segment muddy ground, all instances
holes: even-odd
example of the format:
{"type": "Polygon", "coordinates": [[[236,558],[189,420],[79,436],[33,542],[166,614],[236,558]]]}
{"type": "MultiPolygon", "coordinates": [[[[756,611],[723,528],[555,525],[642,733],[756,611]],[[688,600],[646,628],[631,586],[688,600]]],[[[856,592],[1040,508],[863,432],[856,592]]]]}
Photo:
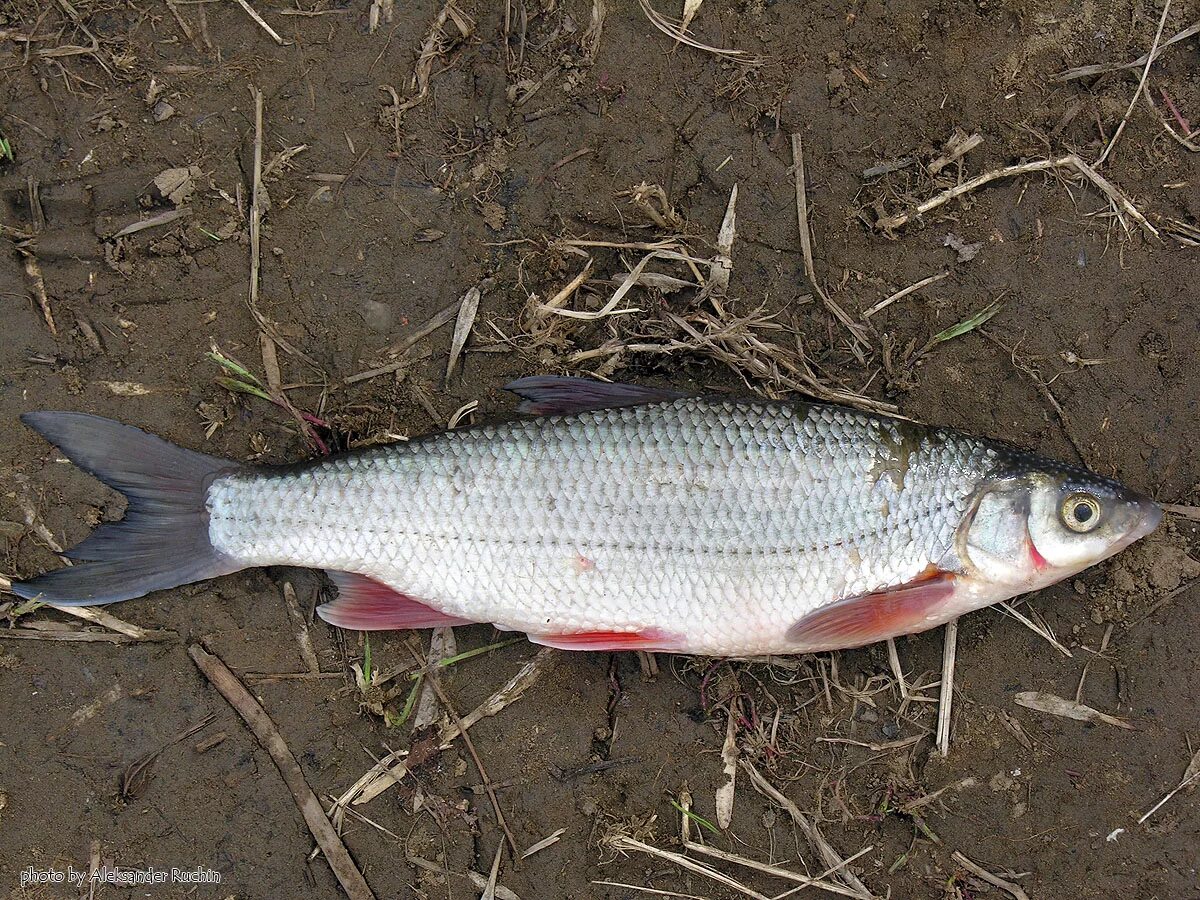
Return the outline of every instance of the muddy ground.
{"type": "MultiPolygon", "coordinates": [[[[1052,76],[1073,66],[1135,60],[1152,45],[1162,8],[1143,2],[707,2],[692,25],[699,41],[746,52],[740,60],[672,44],[632,0],[610,0],[599,30],[589,2],[462,3],[448,14],[428,0],[372,11],[362,2],[299,10],[255,4],[287,44],[279,46],[234,3],[13,2],[0,9],[4,160],[0,438],[4,575],[36,575],[123,503],[17,424],[18,413],[56,407],[115,416],[202,451],[255,462],[298,461],[321,452],[285,409],[217,382],[230,374],[206,356],[214,345],[321,423],[310,432],[334,450],[439,428],[469,400],[481,419],[512,414],[500,386],[517,374],[598,369],[624,379],[745,391],[740,374],[705,352],[598,356],[568,367],[569,355],[655,329],[648,320],[718,308],[731,320],[762,307],[783,329],[764,333],[785,355],[801,345],[820,383],[894,403],[907,416],[995,436],[1116,476],[1166,502],[1197,504],[1197,320],[1198,154],[1177,139],[1200,117],[1197,38],[1167,48],[1101,171],[1148,218],[1157,238],[1071,170],[1005,177],[885,234],[877,221],[991,169],[1073,153],[1095,162],[1125,115],[1142,69],[1062,82],[1052,76]],[[632,289],[629,316],[541,334],[528,316],[582,271],[587,259],[556,241],[651,242],[676,233],[694,256],[710,260],[733,185],[739,187],[728,291],[632,289]],[[852,319],[903,287],[948,273],[871,317],[861,360],[806,278],[797,227],[790,135],[802,135],[817,281],[852,319]],[[483,297],[459,372],[444,378],[453,325],[434,329],[398,358],[385,352],[478,285],[483,297]],[[263,92],[261,285],[255,318],[247,302],[255,139],[253,85],[263,92]],[[996,302],[1002,307],[986,324],[928,348],[928,339],[996,302]],[[983,142],[950,164],[935,165],[957,128],[983,142]],[[126,226],[183,209],[188,215],[114,238],[126,226]],[[412,79],[431,28],[425,97],[412,79]],[[390,363],[393,371],[347,383],[346,378],[390,363]]],[[[659,656],[657,677],[645,677],[634,654],[563,654],[518,702],[469,730],[519,849],[564,829],[558,842],[517,863],[503,855],[498,882],[521,898],[651,896],[601,880],[713,899],[740,895],[664,858],[612,848],[613,833],[680,853],[678,799],[688,790],[697,815],[713,822],[730,707],[738,752],[820,826],[849,866],[874,894],[899,898],[1012,897],[951,858],[956,851],[1036,897],[1200,898],[1197,794],[1181,792],[1141,825],[1136,820],[1180,781],[1200,737],[1195,522],[1176,516],[1138,549],[1030,599],[1072,656],[993,609],[961,621],[950,755],[933,750],[936,703],[903,700],[882,646],[772,667],[659,656]],[[1077,696],[1084,702],[1133,728],[1058,719],[1014,704],[1020,690],[1077,696]]],[[[407,687],[378,716],[353,684],[366,645],[315,620],[310,631],[322,678],[253,679],[250,674],[308,673],[282,589],[292,583],[303,616],[324,588],[318,575],[282,570],[248,572],[110,607],[124,621],[170,633],[156,642],[1,641],[0,885],[10,897],[80,896],[78,888],[20,886],[21,871],[113,866],[216,870],[220,885],[99,888],[96,897],[326,897],[340,892],[271,760],[187,656],[201,640],[252,686],[320,798],[340,794],[390,750],[414,749],[414,770],[399,783],[344,819],[344,841],[377,897],[476,897],[504,836],[464,743],[438,753],[400,717],[407,687]]],[[[741,769],[730,826],[704,838],[713,847],[804,873],[827,868],[785,812],[754,791],[741,769]]],[[[523,640],[451,666],[441,680],[457,712],[470,711],[537,654],[523,640]]],[[[645,251],[598,247],[588,281],[566,307],[596,310],[645,251]]],[[[908,683],[936,702],[944,638],[940,630],[897,642],[908,683]]],[[[371,640],[372,670],[413,665],[406,633],[371,640]]],[[[88,627],[59,613],[10,606],[9,627],[88,627]]],[[[770,897],[789,882],[712,858],[708,863],[770,897]]],[[[455,629],[460,652],[506,637],[474,625],[455,629]]],[[[1191,25],[1194,6],[1174,4],[1161,40],[1191,25]]],[[[647,270],[695,280],[684,265],[658,259],[647,270]]],[[[749,387],[779,391],[769,372],[749,387]]]]}

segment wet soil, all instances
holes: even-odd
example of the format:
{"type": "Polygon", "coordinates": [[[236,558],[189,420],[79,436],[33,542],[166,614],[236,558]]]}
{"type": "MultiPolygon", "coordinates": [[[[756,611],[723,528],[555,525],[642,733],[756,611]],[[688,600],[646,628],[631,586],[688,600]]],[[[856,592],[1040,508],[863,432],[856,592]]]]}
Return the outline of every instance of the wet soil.
{"type": "MultiPolygon", "coordinates": [[[[708,256],[735,182],[739,190],[729,310],[766,306],[829,382],[895,403],[906,416],[1002,438],[1124,480],[1164,501],[1196,505],[1200,483],[1194,437],[1200,386],[1196,247],[1185,234],[1200,218],[1200,158],[1163,129],[1200,118],[1195,36],[1165,52],[1103,171],[1162,235],[1120,223],[1092,184],[1042,173],[999,180],[886,235],[875,220],[993,168],[1073,152],[1095,161],[1124,115],[1141,70],[1059,83],[1052,75],[1072,66],[1137,59],[1151,45],[1162,9],[1142,2],[707,2],[692,27],[699,40],[762,57],[759,66],[672,44],[633,2],[611,0],[599,35],[588,2],[462,3],[433,44],[425,99],[410,81],[441,2],[399,3],[372,33],[365,3],[307,9],[255,4],[288,44],[279,47],[235,3],[12,3],[0,9],[0,130],[14,157],[1,163],[0,515],[6,576],[36,575],[123,504],[16,422],[25,410],[74,408],[132,422],[190,448],[249,462],[297,462],[319,452],[285,409],[219,385],[213,345],[268,382],[260,334],[266,324],[289,401],[328,424],[315,433],[336,449],[441,428],[464,403],[478,401],[477,419],[512,414],[500,386],[514,376],[561,369],[562,348],[522,341],[520,321],[532,295],[545,302],[579,272],[585,260],[553,243],[561,238],[646,242],[677,230],[708,256]],[[806,279],[797,231],[790,134],[802,134],[817,278],[852,316],[931,274],[949,274],[872,317],[871,347],[861,363],[806,279]],[[393,360],[383,352],[479,284],[482,305],[458,373],[444,379],[452,325],[419,339],[397,371],[348,383],[345,379],[393,360]],[[263,91],[264,220],[258,321],[247,303],[255,132],[252,85],[263,91]],[[675,219],[656,225],[625,194],[641,182],[660,186],[675,219]],[[913,349],[998,300],[995,318],[910,360],[913,349]],[[934,177],[929,169],[957,128],[984,140],[934,177]],[[181,209],[187,216],[115,238],[125,226],[181,209]]],[[[956,851],[1039,897],[1200,898],[1200,810],[1185,790],[1140,826],[1136,820],[1180,780],[1200,737],[1196,523],[1173,517],[1137,550],[1030,598],[1071,657],[994,609],[961,621],[950,755],[932,749],[935,703],[904,702],[881,646],[773,667],[660,656],[654,678],[629,654],[564,654],[522,699],[470,731],[520,849],[565,828],[553,846],[500,868],[500,884],[528,898],[649,896],[604,881],[716,899],[739,895],[661,858],[611,850],[612,830],[679,852],[677,798],[690,791],[696,813],[712,821],[730,707],[740,752],[816,822],[840,854],[875,893],[895,898],[1006,897],[951,858],[956,851]],[[1131,723],[1132,730],[1047,716],[1013,703],[1022,690],[1074,698],[1084,672],[1080,701],[1131,723]]],[[[216,870],[221,884],[99,888],[96,897],[335,897],[340,892],[271,760],[186,655],[201,639],[238,674],[306,672],[281,586],[291,582],[306,613],[324,585],[315,573],[252,571],[111,607],[125,621],[172,632],[167,641],[117,644],[1,639],[0,890],[12,897],[80,896],[63,886],[20,887],[22,870],[110,865],[216,870]]],[[[425,758],[406,779],[345,819],[345,842],[378,897],[476,897],[504,836],[463,743],[425,758]]],[[[364,640],[315,621],[310,631],[324,678],[249,681],[321,799],[344,792],[380,755],[429,741],[362,708],[349,666],[364,659],[364,640]]],[[[714,847],[802,872],[826,868],[786,816],[740,774],[730,827],[704,837],[714,847]]],[[[521,641],[451,667],[443,686],[460,714],[475,707],[537,652],[521,641]]],[[[610,374],[690,387],[739,388],[738,375],[702,355],[631,356],[610,374]]],[[[897,642],[908,680],[936,699],[943,640],[940,630],[897,642]]],[[[407,633],[372,638],[372,666],[383,671],[410,663],[407,633]]],[[[619,277],[641,254],[596,249],[595,279],[619,277]]],[[[714,860],[719,869],[771,897],[789,883],[714,860]]],[[[500,639],[488,626],[455,629],[460,651],[500,639]]],[[[1190,25],[1188,4],[1175,4],[1163,38],[1190,25]]],[[[14,623],[86,624],[40,609],[14,623]]],[[[642,308],[689,302],[640,287],[642,308]]],[[[608,339],[601,323],[570,349],[608,339]]]]}

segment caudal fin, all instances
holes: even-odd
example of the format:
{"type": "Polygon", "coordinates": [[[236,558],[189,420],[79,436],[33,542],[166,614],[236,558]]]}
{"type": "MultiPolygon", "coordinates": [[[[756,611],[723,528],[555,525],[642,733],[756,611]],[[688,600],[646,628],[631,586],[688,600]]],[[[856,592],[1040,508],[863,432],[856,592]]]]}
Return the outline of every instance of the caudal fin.
{"type": "Polygon", "coordinates": [[[209,540],[206,491],[217,474],[238,468],[236,464],[181,448],[137,428],[93,415],[70,412],[34,412],[21,416],[23,422],[56,446],[77,466],[125,495],[129,503],[123,520],[102,525],[85,540],[65,553],[79,564],[11,585],[17,596],[67,606],[104,604],[139,597],[151,592],[235,572],[245,567],[214,549],[209,540]]]}

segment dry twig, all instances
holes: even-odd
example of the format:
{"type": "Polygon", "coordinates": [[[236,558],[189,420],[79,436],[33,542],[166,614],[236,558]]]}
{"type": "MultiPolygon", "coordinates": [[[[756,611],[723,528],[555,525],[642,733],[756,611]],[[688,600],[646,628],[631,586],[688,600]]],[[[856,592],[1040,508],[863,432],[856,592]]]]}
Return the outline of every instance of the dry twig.
{"type": "Polygon", "coordinates": [[[260,744],[271,756],[317,843],[346,894],[353,900],[374,900],[374,895],[327,817],[318,799],[309,786],[300,767],[268,714],[220,659],[197,644],[192,644],[187,652],[205,676],[242,717],[260,744]]]}

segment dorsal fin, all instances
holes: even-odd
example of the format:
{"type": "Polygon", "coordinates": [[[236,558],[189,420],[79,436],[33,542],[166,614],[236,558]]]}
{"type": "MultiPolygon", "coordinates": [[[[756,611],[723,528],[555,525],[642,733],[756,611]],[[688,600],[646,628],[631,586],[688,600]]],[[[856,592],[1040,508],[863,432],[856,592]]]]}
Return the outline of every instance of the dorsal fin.
{"type": "Polygon", "coordinates": [[[530,376],[510,382],[503,388],[520,396],[522,401],[517,408],[518,412],[535,415],[549,415],[568,414],[606,408],[629,406],[678,399],[688,394],[669,389],[618,383],[607,383],[591,379],[561,376],[530,376]]]}

